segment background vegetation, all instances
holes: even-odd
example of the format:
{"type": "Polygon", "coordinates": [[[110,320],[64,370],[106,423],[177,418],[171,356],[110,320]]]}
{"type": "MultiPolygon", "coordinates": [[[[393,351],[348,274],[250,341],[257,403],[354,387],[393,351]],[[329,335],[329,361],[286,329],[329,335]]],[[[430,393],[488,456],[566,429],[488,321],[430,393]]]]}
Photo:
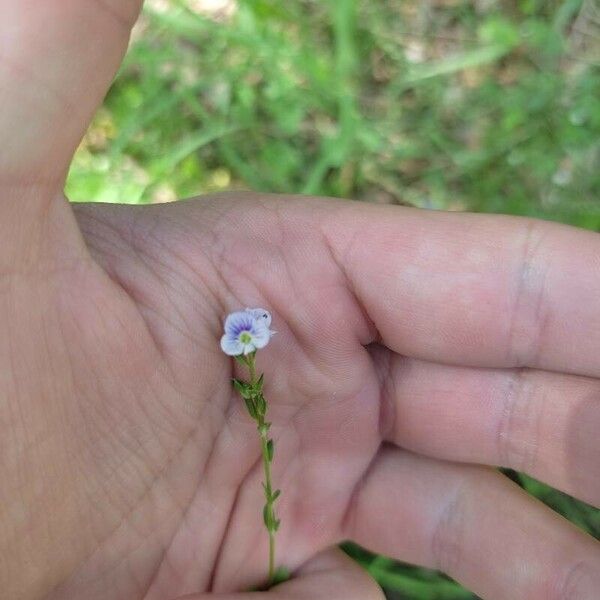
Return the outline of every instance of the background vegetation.
{"type": "MultiPolygon", "coordinates": [[[[527,214],[600,230],[600,2],[594,0],[163,0],[148,0],[125,64],[77,154],[67,184],[70,199],[138,203],[163,202],[207,192],[246,188],[262,191],[342,196],[383,203],[409,203],[431,208],[527,214]]],[[[372,556],[353,545],[346,550],[365,564],[384,586],[390,598],[446,600],[474,597],[441,574],[372,556]]],[[[600,536],[600,513],[521,474],[506,472],[514,480],[593,535],[600,536]]]]}

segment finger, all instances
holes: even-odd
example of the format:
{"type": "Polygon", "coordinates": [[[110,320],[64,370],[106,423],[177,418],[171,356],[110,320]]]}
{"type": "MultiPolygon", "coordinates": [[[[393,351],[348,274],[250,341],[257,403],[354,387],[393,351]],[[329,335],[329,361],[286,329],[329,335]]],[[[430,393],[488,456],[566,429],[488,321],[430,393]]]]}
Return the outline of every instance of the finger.
{"type": "Polygon", "coordinates": [[[600,505],[600,382],[594,379],[525,369],[512,370],[476,369],[447,366],[399,357],[380,347],[372,352],[381,376],[384,403],[393,408],[387,431],[388,440],[412,451],[447,460],[480,463],[508,467],[525,472],[591,504],[600,505]]]}
{"type": "Polygon", "coordinates": [[[4,0],[0,4],[0,129],[3,141],[3,150],[0,154],[0,182],[53,181],[64,175],[71,157],[93,113],[102,99],[126,49],[131,27],[140,8],[141,0],[4,0]]]}
{"type": "Polygon", "coordinates": [[[600,244],[597,234],[560,225],[519,218],[434,212],[394,207],[375,207],[349,203],[344,207],[331,204],[320,224],[328,245],[347,278],[351,289],[374,323],[385,345],[399,353],[438,362],[495,367],[527,366],[590,375],[600,375],[600,244]]]}
{"type": "Polygon", "coordinates": [[[556,598],[594,599],[600,586],[600,548],[598,543],[520,489],[505,477],[487,468],[439,462],[396,449],[385,448],[377,457],[361,488],[357,491],[346,521],[346,535],[372,550],[406,561],[442,570],[487,600],[546,600],[556,598]]]}
{"type": "Polygon", "coordinates": [[[321,600],[386,600],[380,588],[365,570],[348,557],[340,550],[336,548],[323,552],[311,560],[299,570],[291,580],[273,588],[268,592],[247,594],[243,593],[231,594],[207,594],[191,595],[180,598],[179,600],[243,600],[247,599],[262,600],[321,600]]]}
{"type": "Polygon", "coordinates": [[[0,4],[0,132],[3,142],[0,158],[0,273],[34,269],[49,272],[58,261],[64,269],[85,255],[83,243],[68,205],[60,192],[70,159],[94,111],[104,95],[125,50],[131,27],[142,0],[3,0],[0,4]]]}

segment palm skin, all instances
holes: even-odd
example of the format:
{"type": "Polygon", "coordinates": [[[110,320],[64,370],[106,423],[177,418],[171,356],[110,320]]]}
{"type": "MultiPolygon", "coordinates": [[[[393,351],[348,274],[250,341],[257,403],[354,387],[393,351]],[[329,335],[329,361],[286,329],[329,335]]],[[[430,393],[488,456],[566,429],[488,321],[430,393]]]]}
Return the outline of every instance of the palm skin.
{"type": "MultiPolygon", "coordinates": [[[[378,379],[364,344],[374,335],[319,233],[303,223],[303,205],[280,199],[265,201],[218,198],[145,211],[126,208],[85,207],[78,211],[79,222],[94,257],[107,273],[75,274],[76,280],[64,285],[64,335],[72,337],[55,345],[78,348],[69,365],[72,372],[93,372],[72,400],[81,406],[77,428],[87,432],[70,454],[81,459],[74,472],[90,474],[84,481],[71,483],[80,493],[98,498],[97,531],[103,551],[83,567],[86,579],[102,562],[105,576],[96,582],[104,599],[124,558],[135,561],[135,575],[118,582],[119,592],[127,597],[161,598],[208,589],[243,589],[264,579],[267,541],[261,519],[260,452],[255,428],[230,386],[234,361],[222,354],[218,344],[225,312],[250,304],[272,309],[277,333],[268,348],[258,354],[258,367],[265,372],[276,446],[275,481],[284,490],[280,505],[279,562],[294,568],[321,549],[341,539],[349,499],[381,442],[378,379]],[[112,568],[102,555],[131,535],[131,527],[143,537],[146,549],[140,558],[115,554],[112,568]],[[94,340],[90,350],[80,351],[82,333],[94,340]]],[[[91,597],[68,585],[55,593],[91,597]]]]}
{"type": "Polygon", "coordinates": [[[519,469],[593,504],[600,504],[599,448],[600,242],[596,234],[530,220],[436,213],[329,200],[238,195],[200,199],[158,207],[69,206],[61,192],[70,158],[122,57],[139,0],[0,0],[0,128],[4,140],[0,169],[0,590],[9,599],[171,600],[184,594],[242,600],[238,593],[265,580],[268,541],[261,522],[262,489],[256,430],[230,385],[234,364],[219,348],[222,322],[228,312],[248,306],[270,309],[278,333],[258,357],[258,368],[265,373],[275,449],[274,485],[281,488],[278,563],[297,571],[295,580],[266,594],[273,598],[381,598],[369,580],[333,554],[313,556],[346,537],[401,560],[442,569],[487,599],[594,598],[600,586],[599,544],[533,500],[485,464],[519,469]]]}

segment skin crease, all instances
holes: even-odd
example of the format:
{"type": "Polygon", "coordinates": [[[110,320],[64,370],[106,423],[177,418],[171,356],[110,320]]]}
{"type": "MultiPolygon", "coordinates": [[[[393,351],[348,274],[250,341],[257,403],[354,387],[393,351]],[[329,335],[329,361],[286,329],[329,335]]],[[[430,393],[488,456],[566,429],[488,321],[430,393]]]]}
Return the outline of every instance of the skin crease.
{"type": "Polygon", "coordinates": [[[257,434],[230,386],[231,375],[244,376],[219,349],[223,318],[231,311],[254,305],[270,310],[277,334],[257,358],[259,371],[264,371],[275,445],[274,482],[281,489],[278,561],[296,572],[292,581],[264,595],[276,598],[381,598],[381,593],[360,569],[327,547],[347,538],[405,561],[442,569],[486,599],[592,599],[600,587],[600,545],[483,464],[519,468],[597,506],[600,447],[593,426],[599,417],[600,241],[597,235],[558,225],[498,216],[445,214],[324,199],[232,194],[151,207],[68,205],[61,191],[69,160],[122,57],[140,2],[116,0],[0,0],[0,129],[6,142],[0,163],[0,590],[9,599],[236,599],[265,577],[267,542],[260,516],[262,493],[257,434]]]}

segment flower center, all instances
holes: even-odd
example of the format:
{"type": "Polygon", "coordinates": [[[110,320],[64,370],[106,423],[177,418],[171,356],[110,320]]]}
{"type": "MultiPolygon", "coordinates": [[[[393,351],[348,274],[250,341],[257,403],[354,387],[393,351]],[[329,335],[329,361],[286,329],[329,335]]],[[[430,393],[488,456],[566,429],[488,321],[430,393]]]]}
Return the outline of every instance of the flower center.
{"type": "Polygon", "coordinates": [[[250,333],[246,331],[243,331],[240,335],[239,339],[241,343],[246,344],[250,344],[252,341],[252,337],[250,333]]]}

